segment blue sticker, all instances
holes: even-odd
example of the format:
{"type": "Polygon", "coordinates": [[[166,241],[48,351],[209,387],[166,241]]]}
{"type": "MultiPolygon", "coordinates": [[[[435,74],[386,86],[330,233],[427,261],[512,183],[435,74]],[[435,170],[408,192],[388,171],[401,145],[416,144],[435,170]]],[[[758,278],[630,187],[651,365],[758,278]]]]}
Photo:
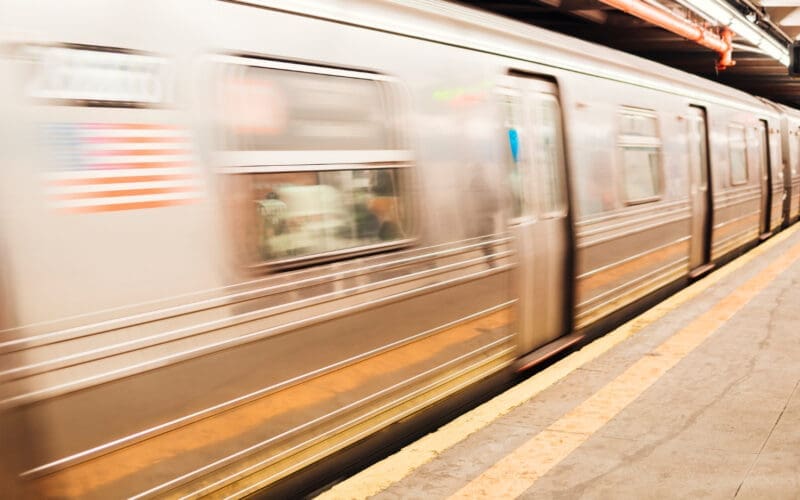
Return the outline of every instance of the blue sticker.
{"type": "Polygon", "coordinates": [[[518,133],[515,128],[511,128],[508,130],[509,142],[513,159],[516,164],[518,162],[519,148],[519,144],[518,133]]]}

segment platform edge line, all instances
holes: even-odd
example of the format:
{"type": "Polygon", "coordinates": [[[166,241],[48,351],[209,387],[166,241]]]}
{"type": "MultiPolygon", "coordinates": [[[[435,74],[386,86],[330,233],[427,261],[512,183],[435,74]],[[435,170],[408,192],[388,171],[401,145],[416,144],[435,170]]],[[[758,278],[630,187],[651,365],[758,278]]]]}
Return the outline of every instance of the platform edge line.
{"type": "Polygon", "coordinates": [[[731,274],[784,241],[800,230],[800,225],[795,224],[702,279],[692,284],[622,325],[514,387],[459,417],[432,433],[405,447],[396,453],[339,483],[315,498],[321,500],[362,499],[377,494],[403,479],[450,448],[550,387],[576,370],[587,364],[634,335],[731,274]]]}

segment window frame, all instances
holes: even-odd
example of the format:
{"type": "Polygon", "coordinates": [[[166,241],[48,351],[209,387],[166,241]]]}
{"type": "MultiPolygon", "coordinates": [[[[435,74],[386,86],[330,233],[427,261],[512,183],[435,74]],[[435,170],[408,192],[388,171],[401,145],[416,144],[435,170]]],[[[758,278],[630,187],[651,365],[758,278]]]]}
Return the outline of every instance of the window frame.
{"type": "Polygon", "coordinates": [[[616,156],[619,167],[620,182],[618,184],[621,194],[620,198],[624,206],[631,206],[657,202],[663,199],[665,190],[664,173],[663,142],[661,136],[661,125],[658,114],[655,110],[629,107],[622,107],[617,114],[617,152],[616,156]],[[647,196],[640,198],[628,199],[627,181],[628,173],[624,159],[625,149],[636,149],[655,148],[657,152],[658,164],[656,171],[657,191],[653,196],[647,196]],[[655,119],[656,135],[652,136],[639,136],[623,134],[622,121],[627,116],[642,116],[655,119]]]}
{"type": "Polygon", "coordinates": [[[794,182],[796,177],[800,174],[800,127],[793,129],[790,133],[793,138],[789,151],[790,151],[790,173],[792,182],[794,182]]]}
{"type": "MultiPolygon", "coordinates": [[[[729,123],[727,127],[728,151],[728,167],[729,181],[731,186],[740,186],[748,184],[750,180],[749,172],[751,165],[750,157],[751,141],[748,140],[748,129],[744,124],[738,123],[729,123]],[[742,133],[744,158],[745,174],[744,180],[736,182],[734,178],[732,156],[732,149],[731,132],[735,129],[740,129],[742,133]]],[[[758,147],[760,148],[760,143],[758,147]]]]}
{"type": "MultiPolygon", "coordinates": [[[[241,207],[227,207],[229,224],[234,234],[232,240],[238,248],[236,253],[247,269],[257,273],[288,270],[344,260],[409,247],[418,241],[416,204],[413,198],[414,166],[414,154],[408,146],[408,139],[402,88],[395,78],[378,73],[338,68],[320,65],[273,60],[256,56],[218,55],[211,58],[215,77],[225,76],[230,68],[246,66],[373,81],[379,84],[390,136],[389,145],[395,148],[376,150],[264,150],[246,151],[226,150],[221,141],[215,144],[213,158],[217,173],[223,176],[223,183],[226,200],[236,199],[249,189],[241,187],[239,182],[227,180],[247,175],[306,172],[324,172],[366,170],[389,170],[397,173],[398,199],[403,206],[408,237],[391,241],[373,243],[294,257],[263,260],[258,253],[258,243],[242,225],[241,207]]],[[[214,123],[215,137],[220,137],[224,131],[215,118],[214,123]]],[[[215,85],[219,85],[220,78],[214,78],[215,85]]]]}

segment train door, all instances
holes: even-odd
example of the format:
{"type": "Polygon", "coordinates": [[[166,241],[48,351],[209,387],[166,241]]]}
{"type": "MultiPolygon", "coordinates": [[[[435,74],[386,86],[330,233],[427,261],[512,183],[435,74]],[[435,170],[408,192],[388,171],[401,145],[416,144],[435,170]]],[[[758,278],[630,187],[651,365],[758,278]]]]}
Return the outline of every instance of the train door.
{"type": "Polygon", "coordinates": [[[528,352],[564,334],[568,325],[565,313],[568,295],[567,260],[568,225],[561,115],[556,84],[531,77],[513,76],[506,94],[506,131],[510,148],[510,184],[513,195],[513,217],[510,230],[517,236],[519,260],[518,287],[520,297],[519,331],[521,352],[528,352]]]}
{"type": "Polygon", "coordinates": [[[690,266],[691,276],[697,276],[710,269],[711,206],[710,171],[708,156],[708,137],[705,108],[696,106],[691,106],[688,124],[688,137],[690,180],[690,201],[692,217],[691,234],[690,266]]]}
{"type": "Polygon", "coordinates": [[[800,214],[800,128],[797,128],[791,132],[790,139],[790,187],[789,191],[790,197],[790,223],[793,223],[800,214]]]}
{"type": "Polygon", "coordinates": [[[760,235],[761,239],[766,239],[770,233],[770,218],[772,190],[769,143],[769,128],[766,120],[759,120],[760,124],[758,134],[759,156],[759,175],[761,191],[761,208],[760,235]]]}

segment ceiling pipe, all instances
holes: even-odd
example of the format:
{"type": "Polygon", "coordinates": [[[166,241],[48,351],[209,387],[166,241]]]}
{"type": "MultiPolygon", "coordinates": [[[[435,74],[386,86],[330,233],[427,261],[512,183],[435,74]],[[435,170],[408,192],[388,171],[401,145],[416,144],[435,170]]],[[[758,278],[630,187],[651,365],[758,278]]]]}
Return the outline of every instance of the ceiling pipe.
{"type": "Polygon", "coordinates": [[[732,59],[731,30],[724,30],[721,38],[715,33],[671,13],[648,4],[640,0],[599,0],[603,3],[651,23],[717,52],[719,57],[716,69],[724,69],[735,64],[732,59]]]}
{"type": "Polygon", "coordinates": [[[732,51],[733,43],[732,45],[733,32],[727,28],[723,28],[720,34],[721,38],[728,48],[725,52],[720,52],[716,65],[716,70],[723,70],[731,66],[736,65],[732,58],[732,51]]]}

